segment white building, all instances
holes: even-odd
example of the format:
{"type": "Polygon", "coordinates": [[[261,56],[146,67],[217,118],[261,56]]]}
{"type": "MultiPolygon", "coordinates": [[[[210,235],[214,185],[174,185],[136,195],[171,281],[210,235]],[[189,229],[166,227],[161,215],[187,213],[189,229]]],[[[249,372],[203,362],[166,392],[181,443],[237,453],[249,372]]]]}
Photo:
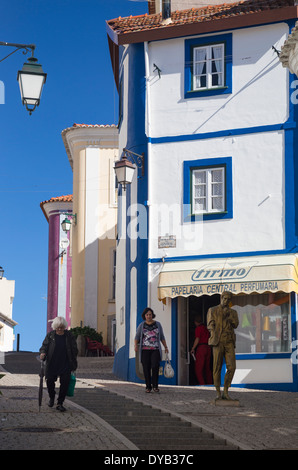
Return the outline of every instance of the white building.
{"type": "Polygon", "coordinates": [[[15,290],[15,281],[7,280],[4,276],[0,280],[0,351],[3,352],[13,351],[13,342],[15,338],[14,333],[14,327],[18,324],[12,318],[13,302],[15,290]]]}
{"type": "Polygon", "coordinates": [[[114,72],[119,91],[120,105],[119,146],[144,156],[144,176],[138,168],[127,191],[119,190],[116,315],[118,348],[114,368],[115,373],[128,380],[137,380],[140,375],[133,347],[133,339],[144,308],[150,305],[163,325],[176,374],[168,383],[193,384],[193,365],[189,357],[194,331],[194,314],[200,312],[205,318],[208,308],[219,303],[219,295],[224,289],[233,291],[233,306],[238,312],[240,323],[237,333],[236,357],[238,366],[232,385],[283,390],[298,390],[296,351],[297,345],[297,296],[298,196],[295,184],[297,149],[296,113],[291,98],[293,77],[280,64],[276,50],[280,50],[297,18],[295,1],[253,0],[203,8],[195,8],[185,11],[172,11],[170,18],[154,15],[114,19],[106,22],[114,72]]]}

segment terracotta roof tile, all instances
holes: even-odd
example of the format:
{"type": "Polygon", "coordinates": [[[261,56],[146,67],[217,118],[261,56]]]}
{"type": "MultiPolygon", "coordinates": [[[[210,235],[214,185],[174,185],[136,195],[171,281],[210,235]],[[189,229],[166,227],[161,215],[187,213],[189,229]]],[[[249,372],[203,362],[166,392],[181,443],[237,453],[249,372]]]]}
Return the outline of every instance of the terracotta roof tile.
{"type": "Polygon", "coordinates": [[[44,206],[48,203],[62,202],[69,203],[73,202],[73,195],[64,195],[62,196],[54,197],[50,198],[52,199],[46,200],[40,203],[40,207],[44,215],[48,222],[49,221],[47,211],[46,211],[44,206]]]}
{"type": "Polygon", "coordinates": [[[106,124],[107,125],[99,124],[81,124],[75,123],[74,122],[73,127],[96,128],[116,128],[118,127],[114,124],[110,125],[106,124]]]}
{"type": "Polygon", "coordinates": [[[51,199],[41,202],[41,204],[49,203],[54,202],[72,202],[73,200],[73,195],[71,194],[69,195],[64,195],[56,197],[52,197],[51,199]]]}
{"type": "Polygon", "coordinates": [[[243,0],[228,4],[210,5],[202,7],[176,11],[172,12],[171,17],[172,22],[168,25],[163,24],[161,13],[150,15],[146,14],[138,16],[132,16],[123,18],[121,17],[110,20],[106,22],[115,34],[124,34],[143,31],[149,31],[153,29],[164,28],[188,24],[199,23],[237,16],[248,15],[254,13],[288,7],[295,6],[295,0],[243,0]]]}

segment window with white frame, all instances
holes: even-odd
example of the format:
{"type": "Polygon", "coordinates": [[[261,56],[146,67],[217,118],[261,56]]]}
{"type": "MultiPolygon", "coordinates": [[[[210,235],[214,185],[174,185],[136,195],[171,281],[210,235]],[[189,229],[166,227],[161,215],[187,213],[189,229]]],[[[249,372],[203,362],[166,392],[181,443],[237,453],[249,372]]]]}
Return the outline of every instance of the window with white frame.
{"type": "Polygon", "coordinates": [[[200,168],[192,170],[192,213],[196,214],[213,213],[225,211],[225,166],[221,167],[200,168]]]}
{"type": "Polygon", "coordinates": [[[196,222],[201,216],[203,220],[222,219],[229,219],[233,218],[233,184],[232,157],[227,156],[215,158],[200,158],[196,160],[187,160],[183,162],[183,210],[184,220],[188,222],[196,222]]]}
{"type": "Polygon", "coordinates": [[[215,44],[199,47],[193,47],[193,84],[192,86],[193,90],[197,90],[210,89],[219,87],[223,87],[225,82],[224,71],[225,70],[224,63],[225,49],[224,44],[215,44]]]}
{"type": "Polygon", "coordinates": [[[214,96],[232,93],[233,69],[233,36],[231,32],[226,34],[214,35],[199,37],[195,37],[185,40],[185,56],[184,79],[184,97],[187,99],[199,98],[207,96],[214,96]]]}

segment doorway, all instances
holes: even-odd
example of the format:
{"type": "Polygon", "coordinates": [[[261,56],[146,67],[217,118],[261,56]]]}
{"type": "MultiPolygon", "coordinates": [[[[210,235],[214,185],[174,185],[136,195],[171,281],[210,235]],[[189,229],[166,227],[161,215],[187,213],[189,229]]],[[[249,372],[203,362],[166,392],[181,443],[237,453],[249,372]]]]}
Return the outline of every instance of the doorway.
{"type": "MultiPolygon", "coordinates": [[[[194,321],[197,316],[201,316],[202,320],[205,326],[207,323],[207,315],[208,309],[219,304],[220,302],[220,295],[212,295],[214,296],[202,295],[204,296],[197,297],[193,296],[189,297],[188,302],[189,329],[189,335],[188,339],[189,343],[189,349],[191,349],[195,339],[195,325],[194,321]]],[[[189,363],[189,385],[196,385],[198,384],[195,373],[195,362],[191,356],[189,363]]]]}
{"type": "Polygon", "coordinates": [[[220,302],[220,295],[216,295],[211,296],[203,295],[199,297],[193,296],[186,298],[179,297],[178,300],[178,381],[179,385],[197,385],[197,380],[195,374],[195,363],[189,352],[194,342],[195,336],[195,325],[194,321],[196,316],[201,315],[203,323],[206,325],[207,315],[208,309],[219,304],[220,302]]]}

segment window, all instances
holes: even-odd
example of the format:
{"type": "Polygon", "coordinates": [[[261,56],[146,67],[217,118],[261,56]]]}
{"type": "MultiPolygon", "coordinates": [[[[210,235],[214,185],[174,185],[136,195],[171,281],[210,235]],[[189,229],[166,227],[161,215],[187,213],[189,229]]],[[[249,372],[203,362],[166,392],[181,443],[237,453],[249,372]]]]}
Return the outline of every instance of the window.
{"type": "Polygon", "coordinates": [[[232,33],[189,39],[185,41],[185,98],[190,98],[208,96],[228,93],[232,93],[232,33]]]}
{"type": "Polygon", "coordinates": [[[192,161],[185,161],[183,165],[184,179],[183,197],[184,213],[184,221],[197,221],[197,216],[201,216],[206,220],[210,219],[229,218],[233,218],[233,203],[232,190],[233,186],[232,179],[232,157],[225,157],[220,158],[203,159],[192,161]]]}
{"type": "Polygon", "coordinates": [[[109,206],[112,207],[117,207],[118,191],[118,183],[116,175],[114,169],[115,162],[118,158],[115,153],[114,158],[110,158],[109,163],[109,206]]]}
{"type": "Polygon", "coordinates": [[[116,297],[116,251],[114,248],[112,255],[113,264],[112,269],[112,299],[115,299],[116,297]]]}
{"type": "Polygon", "coordinates": [[[115,301],[116,295],[116,249],[111,249],[110,254],[110,287],[109,300],[110,302],[115,301]]]}
{"type": "Polygon", "coordinates": [[[277,293],[233,296],[232,304],[232,308],[237,311],[239,319],[239,325],[236,331],[236,353],[270,353],[291,352],[291,336],[290,298],[289,294],[281,292],[277,293]]]}
{"type": "Polygon", "coordinates": [[[119,115],[118,120],[118,128],[120,129],[122,123],[123,117],[123,102],[124,96],[123,89],[124,85],[123,80],[123,75],[120,79],[119,84],[119,92],[118,111],[119,115]]]}
{"type": "Polygon", "coordinates": [[[202,47],[193,47],[193,83],[192,90],[209,89],[224,86],[224,44],[217,44],[219,45],[214,45],[202,47]]]}
{"type": "Polygon", "coordinates": [[[192,213],[197,214],[215,212],[223,212],[225,209],[225,167],[220,167],[218,168],[214,168],[194,170],[192,172],[192,213]]]}

